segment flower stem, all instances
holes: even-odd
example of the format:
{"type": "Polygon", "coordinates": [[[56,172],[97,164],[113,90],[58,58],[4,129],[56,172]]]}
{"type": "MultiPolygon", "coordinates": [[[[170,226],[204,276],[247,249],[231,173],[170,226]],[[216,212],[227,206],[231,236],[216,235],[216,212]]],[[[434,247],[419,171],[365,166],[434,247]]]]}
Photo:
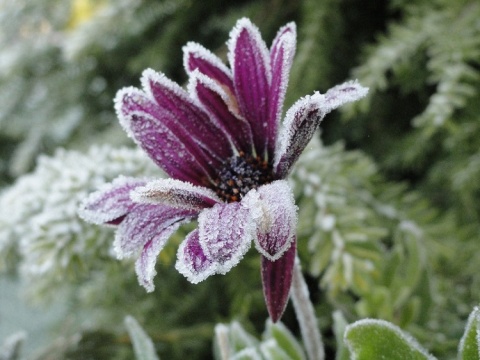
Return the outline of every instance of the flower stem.
{"type": "Polygon", "coordinates": [[[296,257],[293,273],[291,292],[291,297],[296,315],[299,323],[302,336],[309,360],[324,360],[325,354],[322,340],[317,321],[316,315],[312,304],[309,297],[309,291],[301,270],[300,261],[298,257],[296,257]]]}

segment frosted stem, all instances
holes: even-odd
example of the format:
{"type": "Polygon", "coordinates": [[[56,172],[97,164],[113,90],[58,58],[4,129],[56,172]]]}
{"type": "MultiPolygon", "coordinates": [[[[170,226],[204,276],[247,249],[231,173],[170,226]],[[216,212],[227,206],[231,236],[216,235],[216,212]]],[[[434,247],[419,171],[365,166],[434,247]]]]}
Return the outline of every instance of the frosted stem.
{"type": "Polygon", "coordinates": [[[299,258],[297,257],[294,264],[291,292],[291,297],[296,314],[299,323],[302,336],[309,360],[324,360],[325,354],[323,344],[314,309],[309,297],[309,291],[302,273],[299,258]]]}

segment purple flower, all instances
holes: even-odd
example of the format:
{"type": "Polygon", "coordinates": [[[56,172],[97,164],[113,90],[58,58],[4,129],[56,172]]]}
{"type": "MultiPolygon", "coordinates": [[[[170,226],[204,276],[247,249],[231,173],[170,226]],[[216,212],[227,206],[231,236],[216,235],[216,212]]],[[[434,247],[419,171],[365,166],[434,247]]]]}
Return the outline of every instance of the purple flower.
{"type": "Polygon", "coordinates": [[[83,218],[94,223],[118,226],[114,245],[119,258],[139,255],[135,265],[139,281],[148,291],[152,291],[156,259],[168,239],[182,224],[197,219],[198,227],[189,233],[178,249],[176,269],[194,284],[214,274],[225,274],[242,259],[253,241],[262,258],[262,280],[268,310],[274,322],[281,317],[289,294],[296,248],[297,209],[291,189],[285,179],[325,115],[337,107],[365,96],[367,89],[354,82],[348,82],[330,89],[326,94],[317,93],[300,99],[287,112],[280,131],[280,118],[296,44],[296,26],[291,22],[279,30],[269,50],[257,28],[246,18],[239,20],[231,32],[228,44],[230,69],[219,58],[199,44],[189,43],[183,48],[185,68],[189,76],[188,91],[161,74],[149,69],[145,70],[141,79],[143,90],[131,87],[119,91],[115,100],[115,107],[122,126],[135,141],[170,178],[153,180],[121,177],[88,197],[79,211],[83,218]]]}

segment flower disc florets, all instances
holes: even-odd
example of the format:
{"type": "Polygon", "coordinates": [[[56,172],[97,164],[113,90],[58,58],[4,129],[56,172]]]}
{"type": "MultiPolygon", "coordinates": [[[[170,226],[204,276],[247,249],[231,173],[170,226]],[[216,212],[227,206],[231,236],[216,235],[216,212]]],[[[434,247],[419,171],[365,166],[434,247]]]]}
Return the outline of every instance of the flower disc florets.
{"type": "Polygon", "coordinates": [[[215,191],[220,198],[226,202],[236,202],[241,200],[250,190],[255,189],[262,185],[269,183],[273,180],[272,170],[267,161],[258,156],[253,156],[242,152],[237,155],[230,158],[224,162],[218,174],[218,177],[215,182],[215,191]]]}

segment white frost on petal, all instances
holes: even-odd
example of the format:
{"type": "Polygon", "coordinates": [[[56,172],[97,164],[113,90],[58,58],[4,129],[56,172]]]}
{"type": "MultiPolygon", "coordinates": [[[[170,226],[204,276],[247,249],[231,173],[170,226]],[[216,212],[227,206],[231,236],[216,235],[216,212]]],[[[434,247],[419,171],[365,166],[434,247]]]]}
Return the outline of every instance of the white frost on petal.
{"type": "Polygon", "coordinates": [[[257,250],[268,259],[272,261],[278,260],[290,246],[296,235],[297,215],[297,209],[292,191],[286,180],[279,180],[269,184],[262,186],[255,191],[249,191],[242,201],[242,204],[249,209],[256,224],[256,236],[254,239],[257,250]]]}
{"type": "Polygon", "coordinates": [[[159,204],[168,205],[177,208],[200,210],[206,207],[210,207],[217,203],[221,202],[217,195],[211,190],[207,188],[190,184],[190,183],[174,179],[160,179],[148,182],[145,186],[136,188],[130,195],[133,202],[148,204],[159,204]]]}
{"type": "Polygon", "coordinates": [[[184,241],[181,243],[177,252],[177,261],[175,265],[176,270],[186,277],[191,283],[196,284],[204,280],[217,272],[218,263],[207,258],[199,242],[198,228],[187,235],[184,241]]]}
{"type": "Polygon", "coordinates": [[[147,292],[152,292],[154,289],[153,279],[156,274],[155,267],[158,255],[165,245],[170,236],[177,230],[181,223],[177,222],[163,230],[162,232],[145,244],[141,253],[135,264],[135,268],[139,283],[144,286],[147,292]]]}
{"type": "Polygon", "coordinates": [[[125,215],[133,204],[130,199],[129,194],[131,190],[139,186],[143,186],[148,180],[142,179],[120,176],[112,182],[102,185],[98,190],[90,194],[80,205],[78,211],[78,215],[84,220],[94,224],[104,224],[119,218],[125,215]]]}
{"type": "Polygon", "coordinates": [[[254,235],[255,223],[250,214],[250,211],[240,203],[235,202],[226,204],[217,204],[211,208],[205,209],[200,213],[198,218],[199,240],[201,246],[206,256],[213,261],[218,262],[217,273],[225,274],[241,260],[250,247],[254,235]]]}
{"type": "Polygon", "coordinates": [[[252,23],[249,18],[240,18],[237,22],[233,29],[230,32],[229,39],[227,43],[228,51],[228,58],[231,68],[234,69],[235,59],[235,50],[238,39],[241,33],[244,29],[248,32],[252,39],[258,46],[261,52],[260,54],[266,67],[266,73],[268,84],[272,83],[271,82],[271,72],[269,55],[269,51],[261,35],[260,31],[257,26],[252,23]]]}
{"type": "Polygon", "coordinates": [[[335,86],[327,91],[325,95],[324,104],[322,110],[327,114],[330,112],[347,103],[359,100],[367,95],[369,89],[359,84],[357,80],[349,81],[339,85],[335,86]]]}
{"type": "Polygon", "coordinates": [[[138,104],[139,108],[143,102],[147,99],[144,92],[137,88],[133,87],[126,87],[118,90],[114,99],[114,106],[117,117],[122,127],[130,138],[135,139],[130,123],[131,123],[131,111],[125,111],[124,106],[124,98],[132,98],[134,103],[138,104]]]}
{"type": "Polygon", "coordinates": [[[195,54],[197,58],[201,59],[208,63],[212,64],[230,78],[232,77],[231,71],[221,60],[221,59],[209,50],[197,43],[193,42],[189,42],[182,48],[183,52],[183,63],[185,70],[188,74],[192,73],[188,66],[188,62],[189,54],[195,54]]]}

